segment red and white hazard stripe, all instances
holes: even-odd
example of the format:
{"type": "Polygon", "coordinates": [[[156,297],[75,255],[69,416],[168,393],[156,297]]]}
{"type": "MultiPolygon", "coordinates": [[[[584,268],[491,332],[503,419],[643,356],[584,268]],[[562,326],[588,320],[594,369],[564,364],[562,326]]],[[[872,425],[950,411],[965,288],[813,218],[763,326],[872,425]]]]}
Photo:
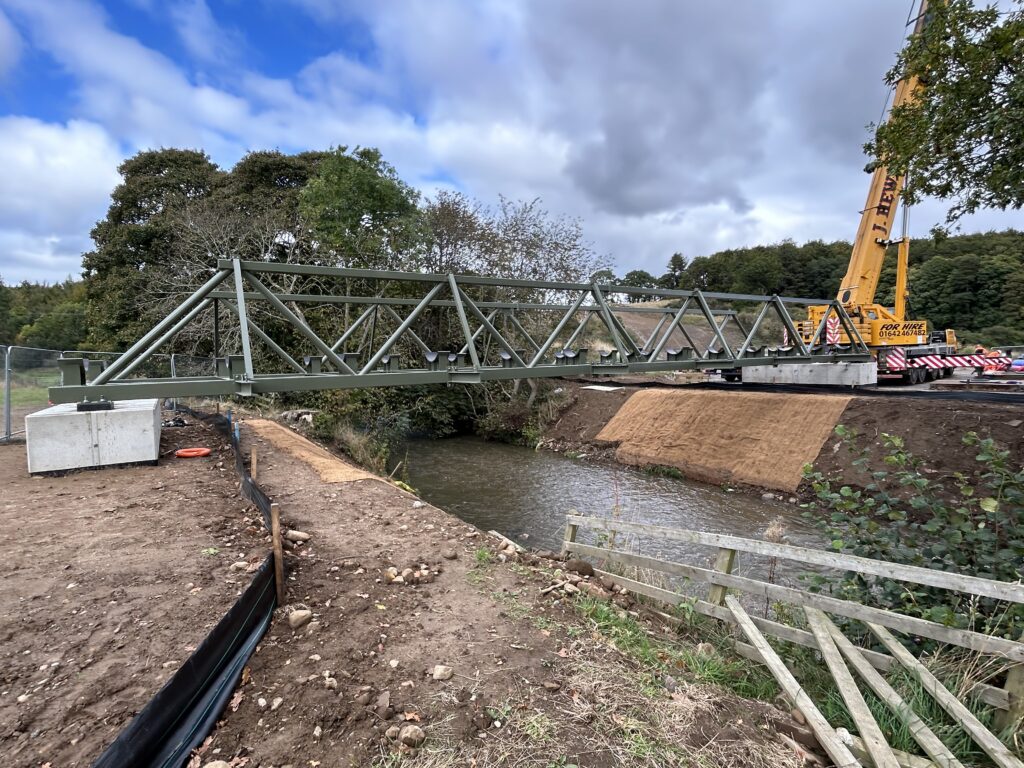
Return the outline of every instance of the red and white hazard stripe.
{"type": "Polygon", "coordinates": [[[840,321],[838,317],[832,316],[828,316],[826,323],[826,343],[832,345],[838,345],[840,342],[840,321]]]}
{"type": "Polygon", "coordinates": [[[974,367],[983,367],[987,365],[994,365],[1009,364],[1012,360],[1008,357],[988,357],[981,355],[947,356],[928,355],[912,358],[910,362],[911,367],[923,368],[974,367]]]}
{"type": "Polygon", "coordinates": [[[893,370],[906,370],[907,364],[905,353],[902,348],[896,347],[885,351],[885,363],[888,369],[893,370]]]}

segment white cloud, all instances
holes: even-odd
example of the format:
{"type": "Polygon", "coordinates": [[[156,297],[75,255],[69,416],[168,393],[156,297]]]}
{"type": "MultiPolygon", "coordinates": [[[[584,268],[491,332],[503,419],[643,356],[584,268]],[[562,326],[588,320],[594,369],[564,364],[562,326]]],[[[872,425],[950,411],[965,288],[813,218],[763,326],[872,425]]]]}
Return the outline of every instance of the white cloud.
{"type": "Polygon", "coordinates": [[[111,190],[120,181],[116,169],[122,154],[116,142],[101,126],[75,119],[65,125],[49,124],[32,118],[0,117],[0,184],[0,274],[6,278],[52,280],[79,273],[81,253],[89,247],[88,233],[96,221],[104,215],[111,190]]]}
{"type": "MultiPolygon", "coordinates": [[[[363,0],[279,0],[279,13],[307,14],[322,35],[365,33],[363,57],[341,49],[309,61],[290,76],[269,77],[244,66],[245,43],[216,20],[205,0],[176,0],[174,6],[133,0],[140,7],[168,14],[192,59],[188,68],[117,30],[102,9],[91,0],[0,0],[35,47],[56,61],[75,82],[71,108],[79,120],[65,124],[3,123],[19,140],[10,148],[31,202],[0,200],[0,246],[46,265],[70,263],[117,178],[114,169],[123,153],[159,146],[201,147],[221,166],[231,166],[246,150],[272,148],[288,151],[343,145],[377,146],[407,181],[428,191],[454,186],[490,204],[499,196],[543,199],[549,212],[582,217],[587,237],[623,271],[640,267],[658,273],[674,250],[690,256],[781,239],[850,238],[867,189],[860,146],[885,94],[881,79],[901,41],[904,9],[886,0],[835,0],[808,14],[804,0],[782,0],[770,7],[757,0],[738,0],[732,5],[655,0],[628,5],[584,0],[406,0],[392,4],[363,0]],[[60,185],[48,182],[45,155],[54,150],[54,137],[65,137],[60,155],[69,166],[89,170],[60,185]],[[224,68],[225,56],[232,58],[230,80],[203,70],[224,68]]],[[[943,217],[939,205],[929,204],[914,216],[918,233],[943,217]]],[[[1007,216],[989,213],[967,222],[965,229],[1012,224],[1007,216]]],[[[13,28],[0,13],[0,77],[4,70],[3,30],[13,28]]]]}
{"type": "Polygon", "coordinates": [[[0,80],[6,79],[19,61],[22,51],[22,43],[20,35],[6,15],[0,10],[0,80]]]}
{"type": "Polygon", "coordinates": [[[238,33],[219,24],[205,0],[181,0],[167,6],[167,12],[182,43],[189,55],[197,61],[215,65],[223,65],[239,59],[242,47],[238,33]]]}

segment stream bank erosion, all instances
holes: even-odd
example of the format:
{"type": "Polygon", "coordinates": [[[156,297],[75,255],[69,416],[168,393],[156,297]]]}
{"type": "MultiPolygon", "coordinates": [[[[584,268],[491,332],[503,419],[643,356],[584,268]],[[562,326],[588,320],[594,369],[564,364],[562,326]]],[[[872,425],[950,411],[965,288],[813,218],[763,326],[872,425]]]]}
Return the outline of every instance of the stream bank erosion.
{"type": "Polygon", "coordinates": [[[544,432],[543,447],[576,453],[595,453],[629,465],[671,467],[690,479],[711,483],[757,487],[793,493],[801,483],[803,465],[809,463],[825,474],[844,473],[851,477],[855,455],[843,449],[832,433],[839,423],[877,443],[883,433],[903,436],[908,450],[938,472],[975,471],[974,452],[961,441],[967,431],[993,438],[1015,456],[1024,452],[1023,412],[1019,406],[984,402],[921,400],[901,397],[791,394],[733,391],[723,392],[684,388],[588,388],[574,383],[566,385],[571,397],[557,421],[544,432]]]}
{"type": "MultiPolygon", "coordinates": [[[[380,478],[367,476],[324,450],[266,421],[249,421],[241,426],[245,449],[259,453],[259,483],[279,503],[286,525],[310,535],[288,554],[287,601],[251,660],[227,712],[202,749],[202,760],[246,758],[250,766],[322,764],[340,766],[397,765],[447,765],[600,766],[706,763],[724,766],[795,766],[795,757],[775,731],[787,729],[789,716],[762,702],[743,699],[722,688],[688,680],[683,669],[670,681],[612,644],[579,611],[569,592],[547,590],[559,562],[516,550],[380,478]]],[[[615,612],[637,625],[637,637],[660,636],[677,643],[675,633],[644,619],[630,596],[617,594],[615,612]]],[[[483,483],[480,493],[504,493],[483,483]]]]}

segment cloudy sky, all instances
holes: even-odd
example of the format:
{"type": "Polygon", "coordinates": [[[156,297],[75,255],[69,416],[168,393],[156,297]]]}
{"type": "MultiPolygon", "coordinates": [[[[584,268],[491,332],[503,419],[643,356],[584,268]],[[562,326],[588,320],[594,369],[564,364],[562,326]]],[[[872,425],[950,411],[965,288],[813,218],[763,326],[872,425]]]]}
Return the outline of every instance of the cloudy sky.
{"type": "MultiPolygon", "coordinates": [[[[428,193],[454,187],[482,200],[542,198],[549,212],[581,217],[588,239],[622,271],[641,267],[659,274],[674,250],[693,257],[723,248],[782,240],[851,238],[868,184],[861,146],[887,95],[881,79],[901,44],[910,0],[729,0],[221,0],[0,0],[0,274],[6,282],[61,279],[77,272],[92,224],[104,214],[120,160],[143,148],[200,147],[227,168],[249,150],[275,148],[285,152],[343,144],[379,147],[406,180],[428,193]]],[[[1020,225],[1019,217],[987,212],[964,223],[965,231],[1020,225]]],[[[912,229],[923,235],[944,213],[933,203],[915,210],[912,229]]]]}

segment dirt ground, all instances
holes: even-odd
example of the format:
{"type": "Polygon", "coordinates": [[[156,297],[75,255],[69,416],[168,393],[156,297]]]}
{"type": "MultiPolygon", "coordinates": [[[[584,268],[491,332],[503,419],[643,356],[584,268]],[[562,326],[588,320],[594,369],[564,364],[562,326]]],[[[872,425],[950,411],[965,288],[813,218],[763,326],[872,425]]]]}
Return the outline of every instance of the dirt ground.
{"type": "MultiPolygon", "coordinates": [[[[991,437],[1020,462],[1024,454],[1024,403],[1017,405],[963,401],[930,401],[892,397],[864,397],[852,399],[838,421],[866,438],[876,450],[881,446],[880,436],[883,432],[904,437],[907,450],[924,460],[930,469],[943,473],[976,471],[976,449],[962,444],[963,435],[969,431],[977,432],[982,438],[991,437]]],[[[857,474],[853,462],[858,456],[842,448],[839,438],[833,437],[825,443],[815,462],[815,468],[826,474],[840,473],[851,479],[857,474]]]]}
{"type": "MultiPolygon", "coordinates": [[[[638,345],[642,345],[656,328],[661,316],[653,313],[615,312],[616,316],[624,325],[638,345]]],[[[715,334],[703,317],[698,315],[694,317],[688,314],[687,321],[683,324],[690,338],[701,353],[716,341],[715,334]]],[[[722,333],[731,345],[738,346],[742,341],[742,336],[730,320],[722,333]]],[[[674,329],[667,345],[671,348],[679,348],[691,346],[685,335],[678,329],[674,329]]],[[[635,306],[661,306],[665,302],[654,302],[652,303],[641,303],[635,306]]]]}
{"type": "MultiPolygon", "coordinates": [[[[554,766],[672,765],[684,759],[662,759],[662,747],[719,766],[770,766],[791,764],[792,756],[773,735],[780,713],[766,705],[741,699],[720,689],[680,682],[674,693],[653,682],[604,638],[595,634],[559,594],[540,595],[554,563],[529,555],[510,557],[499,550],[506,545],[380,479],[326,482],[321,467],[274,441],[278,431],[243,424],[243,441],[259,453],[259,483],[280,505],[285,524],[312,536],[288,554],[287,602],[251,660],[239,693],[193,764],[219,759],[238,766],[554,766]],[[395,732],[412,726],[422,729],[426,740],[417,751],[394,741],[395,732]],[[289,617],[301,609],[313,612],[309,622],[293,630],[289,617]],[[388,568],[405,574],[389,584],[388,568]]],[[[481,493],[503,493],[504,489],[481,487],[481,493]]]]}
{"type": "Polygon", "coordinates": [[[89,765],[147,701],[151,698],[225,612],[251,577],[230,567],[235,561],[262,559],[267,548],[257,530],[247,525],[229,448],[213,432],[200,425],[163,429],[162,452],[199,444],[215,449],[209,458],[185,460],[168,455],[156,466],[136,466],[35,477],[27,474],[24,443],[0,446],[0,504],[8,532],[0,541],[0,571],[4,586],[0,597],[0,755],[3,766],[70,768],[89,765]]]}
{"type": "Polygon", "coordinates": [[[803,467],[817,456],[851,398],[839,395],[790,395],[762,392],[731,392],[653,388],[634,393],[597,435],[595,442],[616,445],[615,457],[619,462],[636,466],[660,465],[676,468],[692,479],[716,484],[755,486],[794,493],[803,480],[803,467]]]}
{"type": "MultiPolygon", "coordinates": [[[[975,450],[961,443],[964,432],[975,431],[982,437],[992,437],[1013,456],[1024,457],[1024,406],[981,402],[926,400],[894,396],[852,397],[836,421],[864,436],[877,450],[881,444],[879,435],[886,433],[899,435],[905,439],[907,449],[937,472],[976,471],[975,450]]],[[[597,440],[599,434],[633,395],[646,389],[630,385],[611,392],[587,390],[574,383],[567,383],[568,402],[558,420],[545,432],[544,445],[555,450],[585,452],[591,457],[614,460],[615,452],[597,440]]],[[[813,463],[817,469],[829,475],[844,474],[852,483],[857,473],[853,463],[857,456],[838,446],[842,441],[833,436],[825,440],[813,463]]],[[[666,461],[660,463],[676,466],[697,480],[714,478],[714,467],[688,467],[666,461]]],[[[722,393],[723,403],[731,393],[743,398],[742,387],[722,393]]],[[[815,396],[793,394],[788,397],[809,399],[815,396]]],[[[741,487],[757,490],[759,486],[743,483],[741,487]]]]}

